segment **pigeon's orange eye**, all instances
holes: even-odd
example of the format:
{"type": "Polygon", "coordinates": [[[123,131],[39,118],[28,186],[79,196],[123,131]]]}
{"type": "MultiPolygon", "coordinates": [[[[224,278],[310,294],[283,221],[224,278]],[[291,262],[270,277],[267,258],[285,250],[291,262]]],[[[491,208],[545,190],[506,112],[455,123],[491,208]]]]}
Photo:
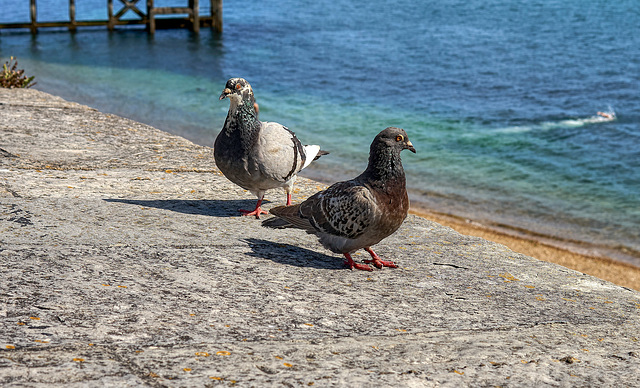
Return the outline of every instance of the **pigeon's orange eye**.
{"type": "Polygon", "coordinates": [[[235,88],[238,90],[239,90],[243,87],[242,86],[241,84],[237,84],[235,88]]]}
{"type": "Polygon", "coordinates": [[[404,137],[401,135],[397,135],[396,140],[398,142],[400,142],[404,140],[404,137]]]}

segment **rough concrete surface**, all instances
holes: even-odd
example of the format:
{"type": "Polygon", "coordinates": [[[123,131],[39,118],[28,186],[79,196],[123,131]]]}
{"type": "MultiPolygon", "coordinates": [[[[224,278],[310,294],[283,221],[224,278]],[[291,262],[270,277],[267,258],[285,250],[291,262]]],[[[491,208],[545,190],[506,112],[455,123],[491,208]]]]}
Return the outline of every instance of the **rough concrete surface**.
{"type": "MultiPolygon", "coordinates": [[[[369,386],[444,387],[472,386],[553,387],[640,387],[640,294],[593,277],[510,251],[504,246],[461,234],[437,224],[411,215],[397,233],[377,246],[381,256],[395,260],[401,268],[368,272],[344,270],[341,258],[323,249],[314,237],[298,230],[265,230],[256,219],[239,217],[235,209],[255,205],[252,195],[227,181],[214,166],[212,148],[202,147],[142,124],[108,114],[37,91],[0,89],[0,387],[102,386],[198,387],[203,386],[369,386]]],[[[299,201],[321,188],[317,183],[300,178],[293,201],[299,201]]],[[[284,202],[284,192],[269,191],[267,208],[284,202]]]]}

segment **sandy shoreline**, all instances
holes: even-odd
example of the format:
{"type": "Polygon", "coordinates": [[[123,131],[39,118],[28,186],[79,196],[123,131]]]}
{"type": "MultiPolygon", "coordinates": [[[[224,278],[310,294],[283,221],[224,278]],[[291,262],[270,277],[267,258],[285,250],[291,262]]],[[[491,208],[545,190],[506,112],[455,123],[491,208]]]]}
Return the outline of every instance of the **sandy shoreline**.
{"type": "Polygon", "coordinates": [[[549,245],[536,240],[519,237],[496,231],[478,224],[468,223],[462,220],[435,213],[423,208],[412,206],[411,213],[452,228],[462,234],[480,237],[495,242],[505,245],[514,251],[545,261],[561,265],[565,267],[609,281],[618,285],[640,291],[640,268],[629,264],[611,259],[586,255],[549,245]]]}

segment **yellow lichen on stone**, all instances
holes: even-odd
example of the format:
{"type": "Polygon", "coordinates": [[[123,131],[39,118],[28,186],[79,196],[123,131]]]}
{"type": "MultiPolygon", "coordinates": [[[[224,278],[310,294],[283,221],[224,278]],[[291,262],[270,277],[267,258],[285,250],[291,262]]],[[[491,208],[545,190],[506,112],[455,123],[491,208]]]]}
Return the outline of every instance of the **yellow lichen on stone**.
{"type": "Polygon", "coordinates": [[[498,276],[503,278],[504,280],[505,278],[505,282],[510,282],[519,281],[519,279],[518,279],[509,273],[507,272],[505,273],[499,274],[498,276]]]}

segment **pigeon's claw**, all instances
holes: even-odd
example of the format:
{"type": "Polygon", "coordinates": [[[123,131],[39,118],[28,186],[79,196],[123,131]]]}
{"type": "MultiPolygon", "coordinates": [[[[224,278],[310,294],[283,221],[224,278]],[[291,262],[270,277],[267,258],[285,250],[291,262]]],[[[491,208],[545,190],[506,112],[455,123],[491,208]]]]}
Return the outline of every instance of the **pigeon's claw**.
{"type": "Polygon", "coordinates": [[[372,259],[370,260],[364,260],[364,262],[368,264],[372,264],[375,266],[380,269],[383,267],[397,268],[397,265],[392,261],[388,261],[372,259]]]}
{"type": "Polygon", "coordinates": [[[369,247],[365,248],[365,250],[371,255],[372,259],[370,260],[364,260],[364,262],[368,264],[372,264],[378,268],[380,269],[383,267],[397,268],[397,265],[392,261],[387,261],[380,259],[380,257],[369,247]]]}
{"type": "Polygon", "coordinates": [[[256,219],[260,219],[260,215],[263,214],[268,214],[268,212],[263,210],[259,207],[258,206],[255,210],[251,211],[250,210],[238,209],[242,214],[242,216],[256,216],[256,219]]]}
{"type": "Polygon", "coordinates": [[[346,259],[344,262],[345,266],[348,267],[353,270],[354,268],[358,270],[370,271],[374,270],[369,266],[365,264],[361,264],[354,262],[350,255],[348,253],[344,253],[344,255],[346,259]]]}
{"type": "Polygon", "coordinates": [[[262,199],[259,199],[256,205],[256,207],[253,211],[241,209],[237,210],[244,214],[241,215],[244,216],[255,216],[257,220],[258,219],[259,219],[261,214],[268,214],[268,212],[264,210],[261,209],[261,207],[262,199]]]}

